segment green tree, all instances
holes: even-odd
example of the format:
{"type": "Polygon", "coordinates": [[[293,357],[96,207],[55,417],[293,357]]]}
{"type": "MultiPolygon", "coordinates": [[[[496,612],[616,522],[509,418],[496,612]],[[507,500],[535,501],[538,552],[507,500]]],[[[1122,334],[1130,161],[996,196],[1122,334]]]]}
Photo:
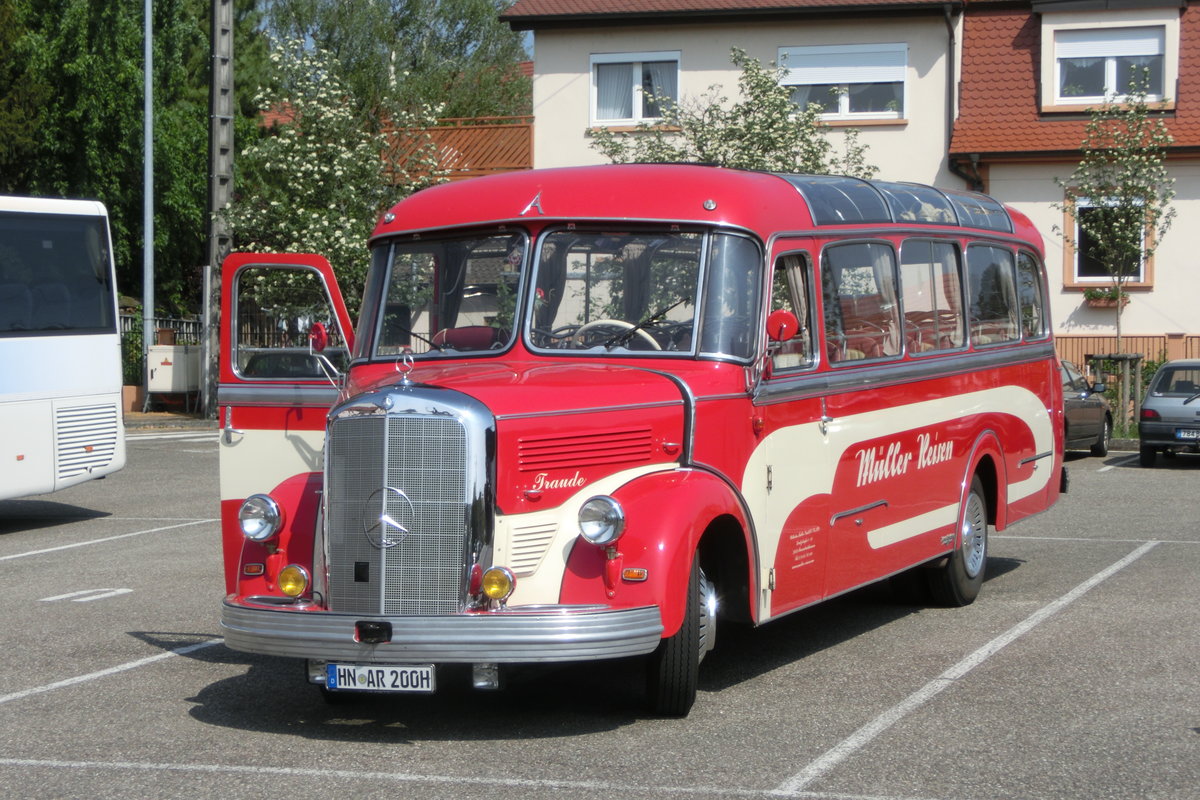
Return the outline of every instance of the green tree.
{"type": "Polygon", "coordinates": [[[355,109],[368,122],[379,120],[379,108],[395,108],[418,113],[427,106],[439,106],[446,117],[506,116],[529,113],[530,81],[519,72],[518,63],[528,58],[519,35],[498,19],[501,10],[509,4],[504,0],[381,0],[377,2],[333,0],[273,0],[266,9],[267,29],[278,39],[301,39],[329,53],[340,66],[339,72],[355,109]]]}
{"type": "MultiPolygon", "coordinates": [[[[225,213],[238,249],[265,252],[312,252],[324,254],[334,267],[351,310],[357,310],[368,257],[366,242],[381,211],[399,198],[440,179],[431,145],[408,165],[413,172],[387,175],[383,158],[385,138],[363,128],[352,109],[332,56],[297,39],[277,45],[270,58],[278,72],[270,88],[259,95],[261,110],[284,110],[287,119],[238,153],[235,198],[225,213]]],[[[406,127],[420,128],[432,124],[432,108],[421,117],[394,110],[391,114],[406,127]]]]}
{"type": "MultiPolygon", "coordinates": [[[[1138,273],[1141,264],[1152,256],[1171,225],[1176,213],[1170,203],[1175,194],[1174,181],[1165,164],[1166,151],[1173,141],[1165,123],[1147,99],[1145,78],[1135,78],[1127,95],[1092,110],[1081,147],[1082,158],[1068,179],[1054,179],[1070,199],[1057,207],[1073,214],[1078,228],[1087,238],[1090,248],[1087,254],[1100,263],[1110,277],[1115,304],[1116,351],[1122,351],[1121,315],[1127,281],[1138,273]]],[[[1077,251],[1082,247],[1073,231],[1055,230],[1077,251]]]]}
{"type": "Polygon", "coordinates": [[[799,110],[791,97],[791,90],[780,82],[785,69],[775,66],[766,67],[737,48],[731,51],[731,62],[742,71],[738,79],[739,99],[731,103],[714,84],[701,98],[676,102],[669,98],[655,97],[663,111],[662,119],[653,123],[643,123],[632,133],[596,130],[591,146],[614,162],[688,162],[709,163],[734,168],[813,174],[842,174],[870,178],[878,171],[865,160],[866,146],[859,143],[856,130],[846,128],[840,154],[829,136],[829,129],[821,124],[821,109],[814,104],[799,110]]]}
{"type": "MultiPolygon", "coordinates": [[[[142,291],[143,23],[141,3],[100,3],[93,0],[0,0],[0,133],[0,190],[11,193],[101,199],[109,208],[120,291],[139,297],[142,291]]],[[[197,310],[200,297],[199,270],[205,258],[208,128],[209,0],[158,0],[153,4],[155,149],[154,263],[158,313],[180,313],[197,310]]],[[[254,0],[237,3],[235,60],[239,83],[235,86],[244,113],[258,114],[250,99],[266,52],[254,0]]]]}

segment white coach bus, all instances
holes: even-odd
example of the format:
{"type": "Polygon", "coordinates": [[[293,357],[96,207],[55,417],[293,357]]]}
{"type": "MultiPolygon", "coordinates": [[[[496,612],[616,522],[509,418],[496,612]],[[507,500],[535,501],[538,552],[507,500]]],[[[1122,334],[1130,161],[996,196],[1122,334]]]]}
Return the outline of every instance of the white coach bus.
{"type": "Polygon", "coordinates": [[[95,201],[0,196],[0,500],[55,491],[120,470],[125,462],[121,400],[121,354],[117,320],[115,273],[106,208],[95,201]]]}

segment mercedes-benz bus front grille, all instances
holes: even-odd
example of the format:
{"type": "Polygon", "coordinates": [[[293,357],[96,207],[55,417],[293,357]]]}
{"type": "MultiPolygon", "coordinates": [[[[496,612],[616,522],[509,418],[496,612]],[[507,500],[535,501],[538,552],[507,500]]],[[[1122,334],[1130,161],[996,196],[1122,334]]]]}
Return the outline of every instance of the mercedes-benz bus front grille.
{"type": "Polygon", "coordinates": [[[463,608],[469,549],[470,485],[467,432],[461,419],[448,415],[400,415],[380,413],[336,419],[331,423],[327,437],[326,530],[329,608],[339,612],[393,615],[432,615],[457,613],[463,608]]]}

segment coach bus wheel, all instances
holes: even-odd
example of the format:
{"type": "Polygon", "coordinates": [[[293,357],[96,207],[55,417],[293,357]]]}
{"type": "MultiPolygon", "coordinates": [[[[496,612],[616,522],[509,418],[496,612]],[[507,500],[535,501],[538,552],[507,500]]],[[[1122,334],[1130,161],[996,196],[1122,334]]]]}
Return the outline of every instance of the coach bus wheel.
{"type": "Polygon", "coordinates": [[[982,586],[987,558],[988,530],[988,511],[986,498],[981,480],[977,476],[972,479],[971,488],[966,500],[963,511],[960,546],[951,553],[943,565],[930,572],[930,588],[936,602],[949,606],[966,606],[975,600],[982,586]]]}
{"type": "Polygon", "coordinates": [[[647,691],[650,709],[653,713],[666,716],[686,716],[694,703],[697,691],[699,663],[715,643],[716,623],[716,586],[708,581],[700,566],[698,555],[693,560],[687,593],[687,602],[684,619],[679,631],[662,641],[648,659],[647,670],[647,691]]]}

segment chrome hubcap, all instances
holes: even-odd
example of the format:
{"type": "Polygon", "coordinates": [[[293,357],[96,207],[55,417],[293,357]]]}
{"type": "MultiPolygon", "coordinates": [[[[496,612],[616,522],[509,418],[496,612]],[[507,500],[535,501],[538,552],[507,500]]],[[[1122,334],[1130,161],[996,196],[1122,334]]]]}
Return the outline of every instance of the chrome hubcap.
{"type": "Polygon", "coordinates": [[[961,546],[964,569],[969,578],[975,578],[983,568],[986,557],[986,543],[987,525],[986,508],[983,500],[977,493],[973,492],[968,496],[961,533],[961,546]]]}

